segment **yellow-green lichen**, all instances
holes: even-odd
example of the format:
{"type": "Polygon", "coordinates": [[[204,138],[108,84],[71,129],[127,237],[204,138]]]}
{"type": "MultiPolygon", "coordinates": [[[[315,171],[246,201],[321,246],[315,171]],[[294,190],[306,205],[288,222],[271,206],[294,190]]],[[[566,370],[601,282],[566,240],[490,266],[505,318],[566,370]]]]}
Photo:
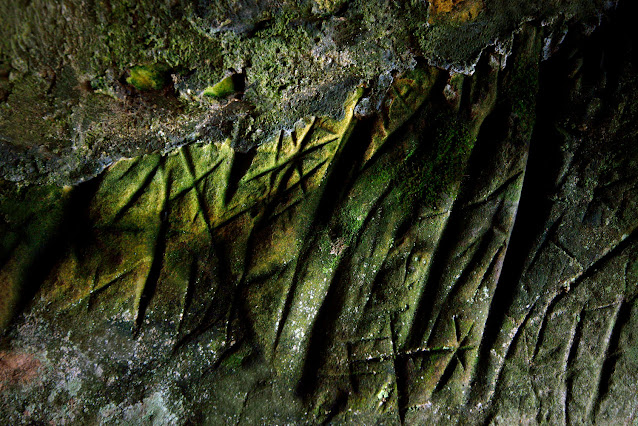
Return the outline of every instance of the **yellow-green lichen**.
{"type": "Polygon", "coordinates": [[[233,76],[231,75],[224,78],[220,81],[214,85],[208,87],[203,91],[203,95],[206,96],[216,98],[222,98],[228,96],[236,91],[233,76]]]}
{"type": "Polygon", "coordinates": [[[164,88],[167,82],[167,68],[162,65],[154,64],[152,65],[142,65],[133,67],[130,71],[130,76],[126,79],[127,83],[142,91],[157,90],[164,88]]]}

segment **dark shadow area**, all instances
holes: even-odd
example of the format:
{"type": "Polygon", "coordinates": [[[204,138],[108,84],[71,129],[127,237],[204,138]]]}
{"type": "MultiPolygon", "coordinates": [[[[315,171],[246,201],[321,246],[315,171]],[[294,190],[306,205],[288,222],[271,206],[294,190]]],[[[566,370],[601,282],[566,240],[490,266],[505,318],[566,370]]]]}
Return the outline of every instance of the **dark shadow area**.
{"type": "MultiPolygon", "coordinates": [[[[599,28],[589,35],[583,23],[572,24],[558,52],[541,64],[536,111],[536,120],[531,142],[525,178],[518,212],[502,273],[492,303],[492,307],[486,324],[472,395],[479,400],[485,389],[490,353],[503,327],[506,316],[519,303],[524,304],[530,302],[521,292],[521,281],[526,263],[534,256],[535,246],[538,241],[551,233],[550,212],[557,201],[552,197],[562,186],[562,175],[570,166],[564,163],[565,156],[561,150],[568,149],[576,156],[593,155],[601,148],[594,146],[586,136],[576,137],[582,129],[574,128],[561,129],[560,125],[585,121],[592,128],[602,125],[612,111],[609,104],[617,101],[620,77],[629,62],[635,61],[638,56],[634,48],[637,37],[632,21],[638,11],[638,4],[630,1],[621,1],[617,9],[610,12],[599,28]],[[602,98],[603,104],[600,112],[594,115],[588,108],[594,98],[602,98]]],[[[504,118],[497,116],[498,109],[485,123],[486,129],[504,118]]]]}
{"type": "MultiPolygon", "coordinates": [[[[101,182],[100,177],[79,185],[75,188],[67,201],[60,201],[64,205],[60,207],[62,216],[59,226],[53,232],[48,240],[41,245],[31,257],[32,261],[26,268],[20,288],[20,296],[13,321],[14,325],[16,320],[29,306],[45,280],[59,261],[75,243],[79,250],[87,243],[92,225],[89,218],[88,206],[101,182]]],[[[8,327],[4,335],[8,335],[13,327],[8,327]]],[[[36,216],[33,220],[39,220],[36,216]]]]}

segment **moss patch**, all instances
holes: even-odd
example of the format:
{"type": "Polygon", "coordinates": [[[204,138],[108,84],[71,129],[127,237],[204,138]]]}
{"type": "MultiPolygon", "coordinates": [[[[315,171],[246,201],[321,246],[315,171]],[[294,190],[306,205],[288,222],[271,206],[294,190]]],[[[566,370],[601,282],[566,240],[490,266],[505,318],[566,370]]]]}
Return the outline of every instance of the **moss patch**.
{"type": "Polygon", "coordinates": [[[465,165],[473,148],[476,138],[471,132],[469,124],[451,112],[444,112],[435,117],[433,128],[428,139],[421,141],[420,146],[413,152],[408,154],[405,161],[398,174],[401,179],[400,183],[404,201],[411,202],[417,199],[428,205],[434,205],[445,194],[449,193],[462,177],[465,169],[465,165]]]}
{"type": "Polygon", "coordinates": [[[535,117],[536,95],[538,87],[538,66],[536,63],[518,62],[512,74],[511,82],[508,86],[508,94],[512,103],[512,113],[519,123],[520,129],[524,134],[532,131],[535,121],[535,117]]]}

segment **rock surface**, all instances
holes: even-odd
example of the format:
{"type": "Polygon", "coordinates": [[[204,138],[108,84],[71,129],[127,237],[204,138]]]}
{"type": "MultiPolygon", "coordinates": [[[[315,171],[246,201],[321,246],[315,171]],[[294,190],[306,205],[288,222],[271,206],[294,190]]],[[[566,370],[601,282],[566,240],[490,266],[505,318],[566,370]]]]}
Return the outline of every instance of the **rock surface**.
{"type": "Polygon", "coordinates": [[[9,24],[0,45],[0,136],[2,140],[0,200],[0,325],[5,331],[0,346],[0,416],[13,424],[50,423],[176,424],[345,423],[373,424],[632,423],[638,412],[638,124],[638,59],[630,3],[481,1],[383,2],[334,1],[286,2],[276,10],[269,1],[151,2],[39,2],[0,4],[9,24]]]}

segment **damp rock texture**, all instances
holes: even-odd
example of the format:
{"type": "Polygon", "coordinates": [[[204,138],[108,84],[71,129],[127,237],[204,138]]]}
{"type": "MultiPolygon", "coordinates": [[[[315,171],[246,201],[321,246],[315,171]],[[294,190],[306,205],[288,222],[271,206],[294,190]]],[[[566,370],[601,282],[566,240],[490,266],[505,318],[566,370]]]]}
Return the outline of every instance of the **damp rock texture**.
{"type": "Polygon", "coordinates": [[[392,424],[633,423],[638,415],[638,48],[632,20],[637,8],[632,2],[451,0],[377,1],[335,0],[291,1],[31,1],[2,2],[0,11],[6,19],[0,45],[0,417],[12,424],[392,424]]]}

